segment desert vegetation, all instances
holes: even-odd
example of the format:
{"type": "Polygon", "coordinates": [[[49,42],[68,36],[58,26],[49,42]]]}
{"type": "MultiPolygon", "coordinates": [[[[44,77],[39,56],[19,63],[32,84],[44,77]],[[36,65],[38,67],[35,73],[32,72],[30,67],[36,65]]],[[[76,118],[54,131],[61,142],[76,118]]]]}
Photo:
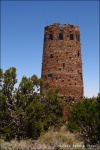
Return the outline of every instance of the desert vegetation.
{"type": "MultiPolygon", "coordinates": [[[[16,68],[12,67],[5,71],[4,73],[2,69],[0,71],[0,83],[1,81],[0,90],[1,95],[0,100],[0,119],[1,145],[1,149],[4,150],[8,149],[9,150],[18,149],[22,150],[29,149],[44,149],[52,147],[52,149],[64,149],[64,145],[68,149],[68,145],[72,147],[79,144],[84,145],[85,148],[96,147],[96,149],[99,147],[100,139],[100,95],[99,93],[95,100],[90,98],[86,98],[76,103],[69,109],[69,107],[65,100],[58,95],[58,89],[54,90],[51,89],[46,92],[41,94],[38,92],[41,84],[42,84],[42,80],[35,75],[31,77],[27,78],[26,76],[23,76],[17,88],[15,88],[15,84],[17,83],[17,79],[16,68]],[[68,120],[66,114],[68,114],[68,120]]],[[[83,149],[80,147],[76,149],[83,149]]]]}
{"type": "Polygon", "coordinates": [[[10,149],[13,150],[17,149],[26,150],[28,149],[33,150],[38,149],[36,150],[40,149],[41,150],[41,149],[45,150],[49,149],[53,150],[66,149],[72,148],[72,147],[77,150],[77,149],[80,150],[83,148],[84,144],[82,140],[81,141],[77,134],[70,133],[66,128],[66,125],[61,126],[59,129],[52,128],[49,128],[47,132],[43,133],[41,133],[40,137],[36,140],[29,139],[27,140],[22,140],[19,142],[16,140],[14,139],[10,141],[12,142],[5,142],[2,138],[1,142],[1,146],[2,150],[10,149]]]}

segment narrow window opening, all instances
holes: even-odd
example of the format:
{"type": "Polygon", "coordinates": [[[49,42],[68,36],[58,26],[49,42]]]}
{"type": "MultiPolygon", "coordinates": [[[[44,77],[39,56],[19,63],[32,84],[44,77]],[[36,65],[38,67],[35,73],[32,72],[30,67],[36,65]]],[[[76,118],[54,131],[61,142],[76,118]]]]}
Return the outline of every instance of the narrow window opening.
{"type": "Polygon", "coordinates": [[[78,57],[79,55],[79,50],[78,52],[78,57]]]}
{"type": "Polygon", "coordinates": [[[59,34],[59,40],[63,40],[63,34],[59,34]]]}
{"type": "Polygon", "coordinates": [[[56,77],[56,80],[62,80],[62,78],[60,77],[56,77]]]}
{"type": "Polygon", "coordinates": [[[79,73],[81,78],[82,80],[82,73],[79,73]]]}
{"type": "Polygon", "coordinates": [[[74,40],[74,34],[70,34],[70,40],[74,40]]]}
{"type": "Polygon", "coordinates": [[[44,37],[44,42],[46,42],[46,34],[44,37]]]}
{"type": "Polygon", "coordinates": [[[54,55],[52,54],[51,53],[50,58],[54,58],[54,55]]]}
{"type": "Polygon", "coordinates": [[[48,74],[48,78],[51,78],[52,76],[52,74],[48,74]]]}
{"type": "Polygon", "coordinates": [[[65,67],[65,63],[63,63],[63,70],[65,67]]]}
{"type": "MultiPolygon", "coordinates": [[[[76,40],[77,38],[77,32],[76,34],[76,40]]],[[[76,41],[76,43],[77,43],[77,42],[76,41]]]]}
{"type": "Polygon", "coordinates": [[[78,41],[80,41],[80,35],[78,35],[78,41]]]}
{"type": "Polygon", "coordinates": [[[82,78],[82,73],[81,75],[81,80],[82,78]]]}
{"type": "Polygon", "coordinates": [[[49,40],[53,40],[53,35],[51,33],[49,36],[49,40]]]}

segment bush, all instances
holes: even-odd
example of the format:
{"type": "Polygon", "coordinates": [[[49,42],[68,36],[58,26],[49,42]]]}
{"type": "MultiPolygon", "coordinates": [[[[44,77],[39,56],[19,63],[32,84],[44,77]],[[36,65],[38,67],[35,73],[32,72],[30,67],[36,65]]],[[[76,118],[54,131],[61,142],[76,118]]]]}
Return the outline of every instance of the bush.
{"type": "Polygon", "coordinates": [[[100,130],[99,132],[100,124],[100,93],[95,101],[91,99],[85,99],[81,102],[79,102],[74,105],[73,106],[70,113],[70,119],[68,125],[68,129],[72,132],[77,131],[81,137],[84,141],[84,143],[86,148],[90,146],[88,145],[95,145],[99,143],[100,143],[100,130]]]}

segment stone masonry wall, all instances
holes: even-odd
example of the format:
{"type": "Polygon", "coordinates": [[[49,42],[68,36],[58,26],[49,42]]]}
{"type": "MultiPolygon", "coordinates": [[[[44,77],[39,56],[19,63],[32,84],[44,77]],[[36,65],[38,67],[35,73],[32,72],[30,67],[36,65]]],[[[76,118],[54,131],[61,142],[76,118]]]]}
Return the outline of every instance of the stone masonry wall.
{"type": "Polygon", "coordinates": [[[41,76],[43,81],[43,85],[41,87],[41,91],[47,90],[51,88],[53,89],[58,88],[59,88],[59,93],[61,96],[68,97],[70,96],[78,99],[83,98],[83,84],[82,65],[81,49],[80,38],[80,31],[78,26],[74,26],[69,24],[60,25],[59,23],[55,23],[55,24],[48,26],[45,27],[44,40],[43,54],[42,65],[42,71],[41,76]]]}

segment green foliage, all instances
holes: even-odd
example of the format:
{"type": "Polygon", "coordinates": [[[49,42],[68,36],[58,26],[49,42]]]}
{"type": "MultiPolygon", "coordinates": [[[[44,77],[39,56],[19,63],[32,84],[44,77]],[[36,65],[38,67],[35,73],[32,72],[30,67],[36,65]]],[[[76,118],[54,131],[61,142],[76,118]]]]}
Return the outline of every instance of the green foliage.
{"type": "Polygon", "coordinates": [[[11,129],[13,121],[12,114],[12,113],[14,109],[14,103],[13,94],[14,86],[16,83],[17,82],[16,77],[16,69],[13,67],[9,69],[5,71],[5,72],[4,74],[2,70],[0,74],[1,82],[1,93],[0,102],[0,106],[2,109],[0,111],[1,128],[0,129],[2,134],[3,132],[3,137],[4,135],[6,140],[10,140],[10,137],[14,135],[12,135],[12,131],[11,129]]]}
{"type": "MultiPolygon", "coordinates": [[[[64,107],[66,107],[66,103],[65,102],[58,94],[58,90],[49,90],[45,93],[42,94],[38,93],[41,83],[42,85],[42,80],[40,79],[35,75],[29,78],[25,76],[23,76],[19,85],[18,88],[15,88],[15,84],[17,83],[16,75],[17,76],[16,72],[16,68],[12,67],[7,70],[3,73],[3,69],[0,69],[0,95],[1,93],[0,102],[0,107],[3,109],[0,109],[0,127],[1,137],[8,141],[12,140],[13,138],[17,138],[17,140],[29,138],[36,139],[41,135],[41,133],[46,131],[52,127],[57,128],[64,124],[66,120],[65,119],[63,114],[64,112],[64,107]]],[[[73,132],[77,131],[83,139],[86,147],[88,147],[88,144],[93,145],[97,144],[100,140],[100,92],[95,100],[91,99],[85,99],[81,102],[79,102],[72,106],[69,116],[69,118],[68,129],[72,132],[73,132]]]]}
{"type": "Polygon", "coordinates": [[[26,109],[26,113],[28,117],[27,119],[26,126],[26,136],[31,138],[36,139],[39,137],[41,132],[43,132],[43,125],[41,121],[41,117],[43,113],[43,108],[41,106],[40,96],[38,95],[36,95],[36,96],[32,102],[30,103],[26,109]]]}
{"type": "Polygon", "coordinates": [[[94,145],[98,143],[99,141],[100,143],[100,130],[99,132],[100,124],[100,113],[99,109],[100,94],[99,94],[97,98],[97,100],[87,99],[85,99],[81,102],[79,102],[74,105],[73,106],[70,113],[70,120],[68,124],[68,129],[72,132],[77,131],[83,139],[86,147],[88,147],[88,145],[94,145]]]}
{"type": "Polygon", "coordinates": [[[48,90],[45,94],[44,96],[43,94],[42,101],[42,106],[44,110],[43,118],[44,120],[44,127],[46,131],[49,127],[50,126],[61,126],[64,122],[65,124],[65,118],[63,116],[63,111],[66,104],[64,100],[60,97],[58,95],[58,90],[48,90]]]}
{"type": "Polygon", "coordinates": [[[1,86],[0,93],[1,91],[0,104],[2,109],[0,111],[0,120],[1,128],[0,126],[1,136],[3,137],[8,141],[15,137],[18,139],[22,138],[26,138],[26,131],[25,133],[27,126],[27,120],[29,119],[27,114],[26,109],[30,104],[33,100],[35,96],[34,89],[35,91],[35,87],[39,87],[41,81],[36,77],[38,76],[34,75],[30,78],[23,76],[18,88],[16,88],[14,87],[17,82],[16,75],[16,68],[12,67],[13,68],[10,68],[3,73],[2,68],[0,71],[0,76],[1,86]]]}
{"type": "Polygon", "coordinates": [[[96,103],[97,117],[97,126],[98,124],[97,129],[97,139],[100,143],[100,93],[99,93],[96,99],[96,103]]]}
{"type": "Polygon", "coordinates": [[[14,138],[17,138],[18,140],[23,139],[29,138],[36,139],[40,136],[41,132],[43,132],[52,126],[59,126],[65,121],[63,115],[63,109],[65,105],[65,102],[58,96],[58,92],[57,90],[55,91],[51,90],[41,96],[38,92],[42,81],[43,80],[39,79],[36,75],[31,76],[33,77],[28,78],[25,76],[23,76],[19,85],[18,88],[15,88],[15,84],[17,83],[16,74],[16,68],[13,67],[6,70],[3,74],[3,70],[0,70],[0,76],[1,86],[0,93],[1,91],[0,104],[2,109],[0,111],[0,122],[1,126],[0,128],[1,136],[7,141],[9,141],[14,138]]]}

